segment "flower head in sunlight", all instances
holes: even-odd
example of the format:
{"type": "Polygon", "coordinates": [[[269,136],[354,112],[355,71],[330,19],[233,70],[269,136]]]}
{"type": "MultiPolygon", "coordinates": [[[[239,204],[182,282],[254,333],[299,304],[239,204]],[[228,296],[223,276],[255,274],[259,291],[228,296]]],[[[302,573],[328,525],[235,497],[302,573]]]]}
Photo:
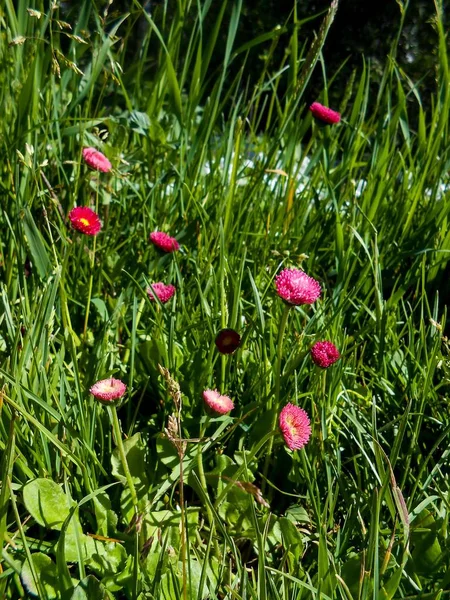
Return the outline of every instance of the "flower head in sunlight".
{"type": "Polygon", "coordinates": [[[156,296],[162,304],[168,302],[174,295],[176,291],[176,287],[170,284],[167,285],[162,282],[152,283],[146,290],[150,300],[152,301],[156,301],[156,296]]]}
{"type": "Polygon", "coordinates": [[[101,230],[101,222],[96,212],[87,207],[74,207],[69,214],[69,218],[74,229],[88,235],[94,236],[101,230]]]}
{"type": "Polygon", "coordinates": [[[205,403],[210,410],[216,414],[223,415],[231,411],[234,407],[234,403],[229,397],[225,395],[221,395],[217,390],[212,390],[208,389],[203,392],[203,398],[205,403]]]}
{"type": "Polygon", "coordinates": [[[310,420],[305,410],[295,405],[288,403],[281,411],[279,417],[279,424],[281,432],[285,442],[289,449],[294,450],[303,448],[309,441],[311,434],[310,420]]]}
{"type": "Polygon", "coordinates": [[[215,343],[218,351],[222,354],[231,354],[239,347],[241,340],[241,336],[234,330],[230,328],[220,330],[215,339],[215,343]]]}
{"type": "Polygon", "coordinates": [[[322,123],[327,125],[340,123],[341,117],[340,113],[329,108],[317,102],[313,102],[309,107],[310,110],[314,118],[318,120],[322,123]]]}
{"type": "Polygon", "coordinates": [[[320,285],[316,280],[309,276],[301,270],[294,268],[286,268],[276,278],[275,283],[278,295],[289,304],[295,305],[312,304],[318,299],[321,293],[321,289],[320,285]]]}
{"type": "Polygon", "coordinates": [[[104,154],[94,148],[90,147],[85,147],[82,152],[83,158],[87,165],[93,169],[106,173],[112,170],[112,166],[110,162],[104,154]]]}
{"type": "Polygon", "coordinates": [[[150,234],[150,240],[156,247],[165,252],[173,252],[179,250],[180,246],[176,239],[163,232],[155,231],[150,234]]]}
{"type": "Polygon", "coordinates": [[[318,366],[322,368],[327,368],[336,362],[340,357],[340,353],[334,344],[328,341],[317,341],[311,348],[311,357],[314,363],[318,366]]]}
{"type": "Polygon", "coordinates": [[[119,379],[111,378],[110,378],[96,382],[90,389],[90,392],[96,399],[105,404],[109,404],[121,398],[125,394],[127,386],[119,379]]]}

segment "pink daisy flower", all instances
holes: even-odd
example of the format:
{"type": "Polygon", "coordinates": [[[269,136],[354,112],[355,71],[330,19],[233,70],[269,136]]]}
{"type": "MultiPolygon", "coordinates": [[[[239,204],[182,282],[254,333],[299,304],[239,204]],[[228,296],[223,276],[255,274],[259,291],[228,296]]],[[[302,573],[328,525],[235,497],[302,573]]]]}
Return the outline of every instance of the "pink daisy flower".
{"type": "Polygon", "coordinates": [[[83,158],[88,166],[96,170],[107,173],[112,170],[112,166],[110,162],[104,154],[94,148],[90,147],[85,147],[82,152],[83,158]]]}
{"type": "Polygon", "coordinates": [[[171,284],[167,285],[162,282],[152,283],[146,290],[150,300],[152,301],[156,301],[156,296],[160,302],[164,304],[170,300],[174,295],[176,291],[176,287],[171,284]]]}
{"type": "Polygon", "coordinates": [[[276,278],[275,283],[278,295],[289,304],[295,305],[312,304],[320,297],[321,291],[321,285],[314,279],[301,270],[293,268],[286,268],[276,278]]]}
{"type": "Polygon", "coordinates": [[[295,405],[288,403],[281,411],[279,417],[279,424],[281,432],[285,442],[289,449],[294,450],[303,448],[309,441],[311,434],[310,420],[305,410],[295,405]]]}
{"type": "Polygon", "coordinates": [[[215,339],[215,343],[218,351],[223,354],[231,354],[240,346],[241,337],[236,331],[230,328],[220,330],[215,339]]]}
{"type": "Polygon", "coordinates": [[[87,207],[74,207],[69,214],[69,218],[74,229],[88,235],[94,236],[101,230],[101,222],[96,212],[87,207]]]}
{"type": "Polygon", "coordinates": [[[318,366],[322,368],[327,368],[336,362],[340,357],[340,353],[334,344],[328,341],[318,341],[310,349],[312,361],[318,366]]]}
{"type": "Polygon", "coordinates": [[[229,397],[225,395],[221,395],[217,390],[212,390],[208,389],[203,392],[203,398],[208,408],[212,411],[217,414],[223,415],[231,411],[234,407],[234,403],[229,397]]]}
{"type": "Polygon", "coordinates": [[[317,102],[313,102],[309,108],[312,113],[313,117],[325,124],[336,124],[340,122],[341,118],[340,113],[329,108],[317,102]]]}
{"type": "Polygon", "coordinates": [[[90,388],[90,392],[96,399],[105,404],[109,404],[120,398],[125,394],[127,386],[119,379],[111,378],[98,381],[90,388]]]}
{"type": "Polygon", "coordinates": [[[179,250],[180,246],[176,239],[163,232],[155,231],[150,234],[150,240],[156,247],[165,252],[173,252],[179,250]]]}

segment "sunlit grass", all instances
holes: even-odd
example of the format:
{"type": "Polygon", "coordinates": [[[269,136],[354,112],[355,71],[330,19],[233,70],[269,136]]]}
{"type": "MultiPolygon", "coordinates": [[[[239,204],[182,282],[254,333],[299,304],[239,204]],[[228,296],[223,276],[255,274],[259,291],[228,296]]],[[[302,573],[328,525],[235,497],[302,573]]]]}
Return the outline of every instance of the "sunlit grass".
{"type": "Polygon", "coordinates": [[[436,88],[425,92],[396,65],[394,43],[376,99],[369,96],[372,67],[364,62],[348,83],[327,72],[320,53],[338,4],[316,19],[317,41],[306,44],[306,24],[298,23],[295,10],[286,24],[238,49],[234,40],[243,2],[228,3],[161,3],[152,15],[135,2],[123,16],[85,1],[76,10],[7,0],[0,18],[1,179],[0,300],[1,449],[0,540],[2,547],[0,598],[84,598],[256,598],[293,599],[444,598],[450,587],[448,545],[448,419],[449,348],[445,333],[448,278],[450,188],[449,85],[447,42],[439,4],[429,33],[436,38],[436,88]],[[274,278],[283,267],[300,267],[321,283],[322,296],[315,304],[286,309],[275,291],[274,278]],[[324,128],[313,120],[304,99],[313,68],[324,73],[323,104],[332,86],[343,88],[340,124],[324,128]],[[290,452],[274,429],[280,408],[289,402],[302,406],[311,419],[312,438],[302,450],[290,452]],[[128,391],[117,411],[124,442],[118,444],[116,412],[96,402],[88,388],[109,376],[125,381],[128,391]],[[98,212],[103,228],[95,238],[73,230],[67,218],[73,206],[88,206],[98,212]],[[327,370],[315,366],[308,352],[313,342],[333,341],[342,358],[327,370]],[[234,400],[233,412],[220,416],[205,412],[202,392],[215,389],[234,400]],[[240,348],[230,356],[219,355],[214,341],[218,330],[229,327],[243,336],[240,348]],[[114,165],[111,174],[90,170],[81,156],[85,146],[98,148],[114,165]],[[177,252],[161,253],[148,239],[155,229],[175,237],[182,247],[177,252]],[[151,300],[146,288],[158,282],[175,286],[176,294],[165,304],[151,300]],[[253,46],[262,48],[258,86],[247,85],[253,46]],[[290,44],[282,64],[273,63],[276,44],[290,44]],[[431,111],[422,110],[422,93],[432,94],[431,111]],[[213,52],[223,57],[220,69],[211,69],[213,52]]]}

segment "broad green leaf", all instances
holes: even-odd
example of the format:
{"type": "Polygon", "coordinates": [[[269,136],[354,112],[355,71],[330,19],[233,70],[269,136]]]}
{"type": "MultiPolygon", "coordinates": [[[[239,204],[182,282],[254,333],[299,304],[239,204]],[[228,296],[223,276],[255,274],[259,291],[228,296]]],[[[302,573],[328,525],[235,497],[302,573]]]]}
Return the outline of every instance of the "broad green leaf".
{"type": "Polygon", "coordinates": [[[52,529],[60,530],[70,511],[70,504],[68,498],[59,485],[50,479],[38,478],[26,484],[23,489],[23,498],[26,509],[40,525],[52,529]]]}
{"type": "MultiPolygon", "coordinates": [[[[58,583],[58,576],[55,563],[45,554],[39,552],[31,555],[35,572],[39,580],[39,584],[45,591],[48,600],[56,599],[60,597],[58,583]]],[[[35,596],[40,596],[39,590],[36,586],[29,563],[25,561],[22,567],[21,574],[22,583],[30,595],[35,596]]]]}
{"type": "Polygon", "coordinates": [[[51,274],[51,262],[46,249],[39,230],[37,227],[29,209],[27,208],[24,215],[23,224],[26,237],[34,263],[41,278],[45,279],[51,274]]]}
{"type": "Polygon", "coordinates": [[[113,598],[113,597],[93,575],[90,575],[79,582],[69,600],[107,600],[113,598]]]}

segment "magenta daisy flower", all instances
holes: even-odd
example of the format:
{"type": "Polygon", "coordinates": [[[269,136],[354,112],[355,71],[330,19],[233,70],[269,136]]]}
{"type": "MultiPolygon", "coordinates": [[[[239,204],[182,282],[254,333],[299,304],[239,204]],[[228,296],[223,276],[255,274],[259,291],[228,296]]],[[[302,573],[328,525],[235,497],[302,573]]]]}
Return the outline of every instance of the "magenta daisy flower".
{"type": "Polygon", "coordinates": [[[314,363],[318,366],[322,368],[327,368],[336,362],[340,357],[340,353],[334,344],[328,341],[318,341],[310,348],[311,357],[314,363]]]}
{"type": "Polygon", "coordinates": [[[281,411],[279,417],[279,424],[281,432],[285,442],[289,449],[294,450],[303,448],[309,441],[311,434],[310,420],[305,410],[295,405],[288,403],[281,411]]]}
{"type": "Polygon", "coordinates": [[[321,286],[316,280],[309,276],[301,270],[293,268],[286,268],[276,278],[275,283],[278,295],[289,304],[295,305],[312,304],[320,297],[321,291],[321,286]]]}
{"type": "Polygon", "coordinates": [[[90,392],[96,399],[105,404],[110,404],[119,399],[125,394],[127,386],[119,379],[111,378],[99,381],[90,388],[90,392]]]}
{"type": "Polygon", "coordinates": [[[215,339],[215,343],[218,351],[223,354],[231,354],[240,346],[241,337],[236,331],[230,328],[220,330],[215,339]]]}
{"type": "Polygon", "coordinates": [[[94,236],[101,230],[101,222],[96,212],[87,207],[74,207],[69,214],[69,218],[74,229],[88,235],[94,236]]]}
{"type": "Polygon", "coordinates": [[[217,390],[212,390],[208,389],[203,392],[203,397],[204,401],[209,409],[216,414],[223,415],[231,411],[234,407],[234,403],[229,397],[225,395],[221,395],[217,390]]]}
{"type": "Polygon", "coordinates": [[[341,117],[340,113],[329,108],[317,102],[313,102],[309,108],[312,113],[313,117],[325,124],[336,124],[340,122],[341,117]]]}
{"type": "Polygon", "coordinates": [[[150,240],[156,247],[165,252],[173,252],[179,250],[180,246],[176,239],[163,232],[155,231],[150,234],[150,240]]]}
{"type": "Polygon", "coordinates": [[[150,300],[152,301],[156,301],[155,295],[162,304],[168,302],[174,295],[176,291],[176,287],[170,284],[167,285],[162,282],[152,283],[146,290],[150,300]]]}
{"type": "Polygon", "coordinates": [[[98,171],[105,172],[105,173],[111,171],[112,167],[110,162],[104,154],[94,148],[90,147],[85,147],[82,152],[83,158],[88,166],[98,171]]]}

